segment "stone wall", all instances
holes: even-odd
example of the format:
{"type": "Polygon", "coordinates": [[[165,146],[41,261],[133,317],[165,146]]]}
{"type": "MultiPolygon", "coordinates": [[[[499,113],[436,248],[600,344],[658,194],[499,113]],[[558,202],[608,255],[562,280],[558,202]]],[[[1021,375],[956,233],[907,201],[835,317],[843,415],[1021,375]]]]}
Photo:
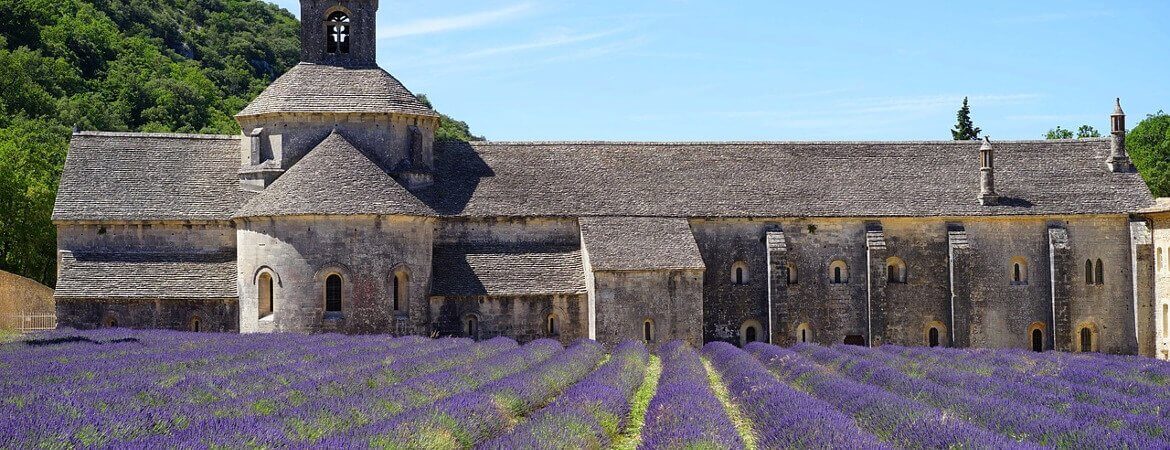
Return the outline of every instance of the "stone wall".
{"type": "Polygon", "coordinates": [[[270,160],[276,161],[281,169],[290,168],[336,129],[357,148],[362,150],[389,169],[399,169],[408,156],[411,126],[417,126],[421,134],[420,150],[422,154],[414,159],[426,163],[424,169],[430,169],[433,164],[434,119],[386,114],[382,115],[360,114],[343,115],[333,114],[279,114],[260,117],[241,117],[240,121],[245,137],[241,142],[241,165],[246,166],[270,160]],[[259,161],[252,162],[251,141],[246,134],[257,128],[264,128],[260,141],[259,161]]]}
{"type": "Polygon", "coordinates": [[[471,337],[480,339],[506,335],[524,343],[539,338],[557,339],[566,345],[580,338],[587,337],[587,315],[585,308],[587,301],[585,295],[538,295],[528,296],[430,297],[430,306],[435,328],[442,335],[467,336],[466,318],[473,315],[478,320],[479,334],[471,337]],[[547,322],[550,316],[556,319],[555,332],[550,334],[547,322]]]}
{"type": "Polygon", "coordinates": [[[1163,215],[1155,215],[1152,221],[1154,264],[1154,293],[1155,298],[1154,307],[1154,327],[1156,331],[1155,352],[1160,359],[1170,359],[1170,305],[1170,218],[1163,215]]]}
{"type": "Polygon", "coordinates": [[[680,338],[698,347],[703,341],[703,270],[663,270],[659,271],[602,271],[593,273],[596,313],[596,340],[607,345],[612,345],[628,340],[642,340],[644,322],[648,319],[652,321],[653,333],[651,344],[657,344],[680,338]]]}
{"type": "Polygon", "coordinates": [[[128,253],[213,253],[234,251],[236,245],[234,228],[230,222],[211,222],[207,223],[123,223],[101,224],[58,224],[57,231],[58,250],[71,250],[76,253],[98,253],[105,254],[128,253]]]}
{"type": "Polygon", "coordinates": [[[423,328],[429,323],[428,299],[434,227],[433,219],[409,217],[340,216],[336,217],[286,217],[273,219],[257,218],[241,221],[238,232],[238,258],[241,331],[315,332],[334,331],[353,333],[390,332],[397,317],[406,317],[413,326],[423,328]],[[267,325],[259,321],[257,280],[262,272],[270,273],[274,281],[274,312],[267,325]],[[325,282],[332,273],[342,277],[342,314],[325,315],[325,282]],[[409,273],[408,297],[397,312],[393,311],[391,285],[394,272],[404,269],[409,273]]]}
{"type": "Polygon", "coordinates": [[[873,344],[927,345],[929,327],[938,328],[940,345],[1004,348],[1031,348],[1029,327],[1035,324],[1044,331],[1045,348],[1071,348],[1080,328],[1093,328],[1097,350],[1114,353],[1137,352],[1130,228],[1126,216],[1095,217],[1035,218],[1030,217],[945,219],[919,218],[854,219],[692,220],[692,228],[707,268],[704,280],[704,339],[739,343],[744,322],[757,319],[767,328],[769,255],[765,236],[769,230],[782,231],[785,246],[771,256],[796,266],[795,285],[778,273],[785,265],[773,263],[771,281],[773,342],[784,344],[797,340],[797,328],[805,323],[814,343],[842,343],[848,335],[861,336],[873,344]],[[1085,283],[1084,263],[1102,259],[1104,283],[1085,283]],[[906,265],[905,282],[889,282],[886,262],[896,257],[906,265]],[[831,262],[841,259],[849,268],[845,283],[832,283],[831,262]],[[742,286],[734,282],[731,268],[738,260],[746,263],[750,279],[742,286]],[[1013,282],[1013,260],[1023,263],[1022,282],[1013,282]],[[1057,249],[1050,248],[1054,228],[1064,241],[1057,249]],[[1054,295],[1063,312],[1054,316],[1054,295]],[[952,242],[958,235],[963,237],[962,245],[952,242]]]}
{"type": "Polygon", "coordinates": [[[6,272],[0,270],[0,330],[12,330],[18,328],[17,321],[26,315],[50,315],[55,313],[55,306],[52,289],[31,279],[6,272]]]}
{"type": "Polygon", "coordinates": [[[61,325],[81,329],[91,329],[110,326],[144,329],[166,329],[186,331],[194,331],[194,320],[199,319],[199,332],[235,332],[239,330],[236,299],[168,299],[164,300],[150,299],[118,299],[96,298],[94,299],[58,299],[57,304],[58,321],[61,325]]]}

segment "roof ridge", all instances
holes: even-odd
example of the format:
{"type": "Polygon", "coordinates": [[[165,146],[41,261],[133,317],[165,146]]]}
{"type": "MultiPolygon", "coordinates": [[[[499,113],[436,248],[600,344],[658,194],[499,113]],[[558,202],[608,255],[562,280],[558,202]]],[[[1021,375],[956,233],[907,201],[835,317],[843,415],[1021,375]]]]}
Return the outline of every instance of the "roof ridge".
{"type": "Polygon", "coordinates": [[[154,138],[193,139],[226,140],[237,140],[242,138],[238,135],[216,134],[173,133],[124,132],[118,131],[78,131],[73,133],[73,136],[94,137],[131,137],[154,138]]]}
{"type": "MultiPolygon", "coordinates": [[[[467,143],[474,145],[506,145],[513,146],[517,145],[538,146],[563,145],[602,145],[625,146],[648,145],[695,146],[706,145],[825,145],[830,144],[899,145],[944,144],[967,145],[982,144],[980,140],[963,141],[947,140],[903,140],[883,141],[865,140],[851,141],[847,140],[775,141],[630,141],[583,140],[546,141],[538,140],[534,141],[472,141],[467,143]]],[[[1109,138],[1082,138],[1078,139],[1034,139],[1012,140],[995,140],[994,144],[1007,143],[1033,144],[1040,143],[1107,142],[1109,138]]]]}

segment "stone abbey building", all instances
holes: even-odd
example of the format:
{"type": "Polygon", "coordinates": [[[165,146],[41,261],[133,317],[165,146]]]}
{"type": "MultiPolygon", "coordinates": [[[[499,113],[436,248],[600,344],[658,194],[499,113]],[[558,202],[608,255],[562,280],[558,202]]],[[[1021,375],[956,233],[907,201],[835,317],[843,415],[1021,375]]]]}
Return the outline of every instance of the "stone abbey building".
{"type": "Polygon", "coordinates": [[[397,333],[575,339],[586,336],[608,343],[624,340],[755,341],[1003,347],[1165,354],[1166,336],[1170,206],[1157,204],[1126,155],[1124,114],[1117,105],[1109,139],[977,142],[433,142],[439,117],[375,62],[375,0],[302,0],[302,60],[236,116],[244,132],[238,136],[84,132],[73,135],[53,215],[59,234],[58,314],[61,324],[74,327],[127,326],[203,331],[397,333]]]}

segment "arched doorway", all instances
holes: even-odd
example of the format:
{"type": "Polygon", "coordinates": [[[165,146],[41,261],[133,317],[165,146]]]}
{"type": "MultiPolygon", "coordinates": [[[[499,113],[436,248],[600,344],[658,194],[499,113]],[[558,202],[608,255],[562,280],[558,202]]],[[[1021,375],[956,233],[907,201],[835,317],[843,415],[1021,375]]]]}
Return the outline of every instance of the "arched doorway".
{"type": "Polygon", "coordinates": [[[1034,328],[1031,333],[1031,347],[1034,352],[1043,352],[1044,348],[1043,337],[1043,331],[1038,328],[1034,328]]]}
{"type": "Polygon", "coordinates": [[[740,341],[740,346],[742,347],[752,342],[760,341],[763,334],[763,329],[759,321],[751,319],[742,323],[739,331],[740,341]]]}
{"type": "Polygon", "coordinates": [[[936,347],[940,346],[940,336],[938,328],[934,327],[931,327],[928,332],[928,347],[936,347]]]}

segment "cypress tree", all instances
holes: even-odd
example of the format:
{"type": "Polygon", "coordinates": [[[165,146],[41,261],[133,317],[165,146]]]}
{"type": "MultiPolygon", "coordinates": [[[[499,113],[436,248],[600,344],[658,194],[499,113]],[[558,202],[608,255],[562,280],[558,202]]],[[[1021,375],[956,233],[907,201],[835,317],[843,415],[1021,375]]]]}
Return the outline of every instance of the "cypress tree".
{"type": "Polygon", "coordinates": [[[981,129],[974,126],[973,122],[970,117],[970,109],[968,103],[968,98],[964,97],[962,105],[957,114],[957,124],[951,132],[954,140],[978,140],[981,129]]]}

